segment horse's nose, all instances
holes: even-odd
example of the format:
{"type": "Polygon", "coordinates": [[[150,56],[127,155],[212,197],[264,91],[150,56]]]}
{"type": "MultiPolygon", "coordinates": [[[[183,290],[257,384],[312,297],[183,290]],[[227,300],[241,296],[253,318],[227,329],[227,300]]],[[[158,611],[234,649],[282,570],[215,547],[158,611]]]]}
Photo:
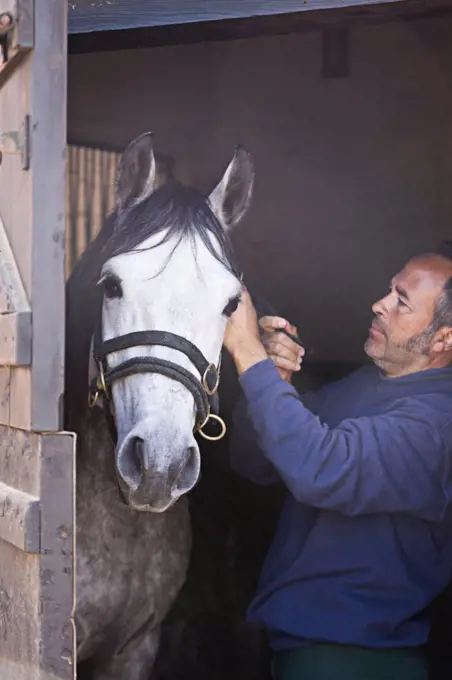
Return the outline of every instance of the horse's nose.
{"type": "Polygon", "coordinates": [[[131,464],[133,468],[136,473],[138,484],[141,480],[142,476],[146,471],[148,462],[145,453],[144,440],[139,437],[134,437],[131,439],[130,448],[131,464]]]}
{"type": "Polygon", "coordinates": [[[198,449],[196,446],[187,447],[185,456],[179,468],[175,475],[171,485],[171,489],[174,494],[181,495],[189,491],[192,489],[199,477],[200,467],[199,461],[200,457],[198,449]]]}
{"type": "Polygon", "coordinates": [[[144,440],[136,436],[131,438],[120,452],[117,459],[117,466],[118,472],[122,479],[130,489],[134,491],[139,488],[143,477],[145,473],[147,463],[144,448],[144,440]]]}
{"type": "Polygon", "coordinates": [[[118,473],[129,489],[130,499],[138,505],[158,506],[187,492],[192,488],[198,479],[200,466],[199,453],[196,446],[187,447],[183,452],[172,451],[170,456],[165,456],[163,451],[156,450],[155,443],[146,440],[139,436],[132,436],[122,448],[118,455],[117,466],[118,473]]]}

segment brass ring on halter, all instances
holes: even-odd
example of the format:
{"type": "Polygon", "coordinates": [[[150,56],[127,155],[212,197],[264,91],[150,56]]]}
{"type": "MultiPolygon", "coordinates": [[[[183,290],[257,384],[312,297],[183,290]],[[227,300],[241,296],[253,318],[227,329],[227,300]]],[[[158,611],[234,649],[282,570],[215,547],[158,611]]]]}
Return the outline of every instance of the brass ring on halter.
{"type": "Polygon", "coordinates": [[[222,439],[226,433],[227,428],[225,423],[222,418],[214,414],[210,413],[202,424],[198,427],[198,431],[201,436],[206,439],[210,441],[218,441],[222,439]],[[207,423],[210,419],[214,420],[220,424],[221,430],[219,434],[214,436],[208,435],[203,432],[203,429],[207,423]]]}
{"type": "Polygon", "coordinates": [[[220,378],[220,376],[215,365],[211,363],[207,367],[202,378],[202,384],[204,389],[206,393],[210,396],[214,395],[218,389],[220,378]],[[216,377],[216,381],[214,387],[211,389],[208,384],[207,379],[208,374],[212,369],[215,371],[216,377]]]}
{"type": "Polygon", "coordinates": [[[99,374],[97,381],[97,386],[99,391],[103,391],[106,395],[108,390],[105,380],[105,377],[103,367],[101,363],[100,362],[98,366],[99,374]]]}
{"type": "Polygon", "coordinates": [[[93,394],[90,392],[88,396],[88,402],[89,408],[94,408],[99,398],[101,392],[107,393],[107,384],[106,386],[104,371],[101,363],[99,363],[98,368],[99,374],[96,381],[96,392],[93,394]]]}
{"type": "Polygon", "coordinates": [[[90,392],[89,391],[88,398],[88,404],[89,408],[94,408],[98,400],[100,394],[98,390],[95,391],[94,395],[90,392]]]}

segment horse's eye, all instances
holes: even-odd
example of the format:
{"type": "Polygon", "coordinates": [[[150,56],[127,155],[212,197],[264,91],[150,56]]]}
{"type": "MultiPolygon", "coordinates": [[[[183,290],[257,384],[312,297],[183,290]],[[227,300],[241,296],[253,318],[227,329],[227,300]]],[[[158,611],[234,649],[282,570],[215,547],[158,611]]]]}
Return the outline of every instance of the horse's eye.
{"type": "Polygon", "coordinates": [[[223,311],[223,314],[228,317],[230,317],[237,309],[238,305],[240,301],[240,296],[238,296],[231,299],[226,306],[223,311]]]}
{"type": "Polygon", "coordinates": [[[105,297],[110,299],[114,298],[118,298],[122,297],[122,289],[120,281],[116,278],[111,276],[106,276],[102,283],[105,297]]]}

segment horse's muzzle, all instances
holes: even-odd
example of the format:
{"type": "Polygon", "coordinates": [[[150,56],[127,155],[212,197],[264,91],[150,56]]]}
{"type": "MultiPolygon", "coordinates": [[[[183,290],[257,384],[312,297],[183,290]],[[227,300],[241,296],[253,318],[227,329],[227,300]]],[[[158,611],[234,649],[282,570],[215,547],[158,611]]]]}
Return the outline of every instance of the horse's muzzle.
{"type": "Polygon", "coordinates": [[[167,458],[161,450],[156,450],[155,442],[145,440],[138,436],[130,436],[117,451],[117,458],[116,465],[120,486],[127,503],[133,507],[146,509],[150,511],[161,512],[174,503],[178,498],[192,489],[198,480],[200,471],[200,456],[198,448],[193,439],[193,446],[187,447],[177,454],[177,448],[171,450],[167,458]]]}

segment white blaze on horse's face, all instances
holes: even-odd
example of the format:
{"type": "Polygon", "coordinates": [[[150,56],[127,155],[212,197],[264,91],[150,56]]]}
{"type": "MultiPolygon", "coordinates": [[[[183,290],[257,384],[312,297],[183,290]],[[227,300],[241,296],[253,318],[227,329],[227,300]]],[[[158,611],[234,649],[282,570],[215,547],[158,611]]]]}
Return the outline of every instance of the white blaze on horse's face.
{"type": "MultiPolygon", "coordinates": [[[[227,310],[241,294],[241,284],[236,275],[210,252],[197,232],[197,225],[193,224],[189,235],[181,237],[176,227],[174,236],[160,244],[166,232],[154,233],[133,250],[110,258],[102,268],[101,277],[104,293],[102,317],[103,341],[134,332],[154,330],[171,332],[188,340],[200,350],[208,362],[218,365],[227,320],[227,310]]],[[[162,512],[196,484],[200,473],[200,456],[194,433],[197,415],[193,395],[184,385],[163,375],[138,372],[113,382],[112,389],[115,421],[118,432],[116,452],[116,470],[123,494],[129,504],[138,509],[162,512]]],[[[122,212],[123,228],[127,229],[128,217],[138,205],[151,196],[155,190],[155,163],[152,148],[152,135],[146,134],[134,141],[124,153],[118,172],[117,191],[118,212],[122,212]]],[[[247,151],[239,148],[220,183],[206,201],[218,221],[219,230],[227,231],[241,219],[250,204],[253,182],[253,167],[247,151]]],[[[192,373],[199,381],[202,377],[188,357],[175,349],[158,346],[138,346],[114,352],[108,356],[108,369],[113,368],[132,358],[153,356],[171,361],[192,373]]],[[[220,254],[220,242],[209,232],[212,245],[220,254]]],[[[146,219],[146,210],[140,215],[146,219]]]]}

